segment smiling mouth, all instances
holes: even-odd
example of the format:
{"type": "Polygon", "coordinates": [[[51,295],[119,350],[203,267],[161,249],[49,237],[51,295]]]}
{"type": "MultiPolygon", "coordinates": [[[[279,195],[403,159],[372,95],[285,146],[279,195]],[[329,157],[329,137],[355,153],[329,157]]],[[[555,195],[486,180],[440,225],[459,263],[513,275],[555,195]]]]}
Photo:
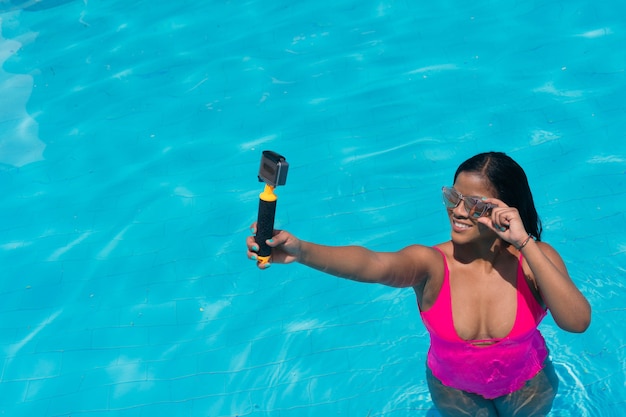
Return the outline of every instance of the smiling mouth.
{"type": "Polygon", "coordinates": [[[453,220],[452,223],[455,228],[465,230],[471,228],[472,226],[467,224],[461,223],[455,220],[453,220]]]}

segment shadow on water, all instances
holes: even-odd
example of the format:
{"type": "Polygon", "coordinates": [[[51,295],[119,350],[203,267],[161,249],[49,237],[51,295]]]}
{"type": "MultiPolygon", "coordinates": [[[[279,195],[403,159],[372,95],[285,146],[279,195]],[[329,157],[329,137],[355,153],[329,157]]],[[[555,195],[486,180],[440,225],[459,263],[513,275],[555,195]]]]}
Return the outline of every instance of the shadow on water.
{"type": "Polygon", "coordinates": [[[73,0],[0,0],[0,13],[18,10],[33,11],[38,11],[45,10],[60,6],[75,1],[73,0]]]}

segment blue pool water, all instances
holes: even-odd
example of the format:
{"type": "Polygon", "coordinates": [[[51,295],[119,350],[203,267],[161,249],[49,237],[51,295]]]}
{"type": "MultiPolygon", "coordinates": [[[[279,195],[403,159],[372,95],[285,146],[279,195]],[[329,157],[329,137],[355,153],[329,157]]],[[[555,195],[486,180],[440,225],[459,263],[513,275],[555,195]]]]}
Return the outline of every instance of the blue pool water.
{"type": "Polygon", "coordinates": [[[425,383],[424,364],[428,342],[412,292],[344,281],[298,266],[277,265],[261,273],[246,259],[244,241],[255,218],[260,185],[256,178],[261,151],[269,148],[286,155],[291,165],[287,184],[279,189],[277,224],[304,238],[326,244],[356,243],[380,250],[395,250],[412,243],[435,244],[450,237],[439,193],[461,161],[482,150],[505,150],[526,168],[545,229],[544,238],[560,251],[574,279],[594,307],[592,327],[582,335],[561,332],[549,317],[542,325],[561,383],[552,416],[619,416],[626,405],[625,366],[626,204],[626,31],[624,2],[553,1],[333,2],[134,1],[0,1],[0,229],[0,416],[139,416],[435,416],[425,383]]]}

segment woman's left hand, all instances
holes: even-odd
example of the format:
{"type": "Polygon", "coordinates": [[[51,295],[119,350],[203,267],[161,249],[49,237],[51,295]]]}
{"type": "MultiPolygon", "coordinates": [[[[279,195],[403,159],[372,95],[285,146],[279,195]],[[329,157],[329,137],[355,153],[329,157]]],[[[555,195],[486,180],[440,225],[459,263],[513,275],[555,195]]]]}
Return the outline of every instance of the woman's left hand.
{"type": "Polygon", "coordinates": [[[486,226],[492,230],[502,239],[518,247],[528,238],[528,233],[525,228],[518,210],[509,206],[499,199],[493,198],[489,198],[483,201],[498,206],[493,208],[490,216],[485,216],[478,218],[478,222],[486,226]]]}

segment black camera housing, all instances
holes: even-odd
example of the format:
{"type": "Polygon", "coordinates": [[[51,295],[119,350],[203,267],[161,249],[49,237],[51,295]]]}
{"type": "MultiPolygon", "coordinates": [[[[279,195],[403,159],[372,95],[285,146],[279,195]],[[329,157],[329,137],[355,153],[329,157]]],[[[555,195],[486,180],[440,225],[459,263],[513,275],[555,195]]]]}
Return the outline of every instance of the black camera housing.
{"type": "Polygon", "coordinates": [[[281,155],[272,151],[267,150],[263,151],[259,171],[258,178],[260,182],[264,182],[273,187],[285,185],[288,171],[289,165],[285,158],[281,155]]]}

